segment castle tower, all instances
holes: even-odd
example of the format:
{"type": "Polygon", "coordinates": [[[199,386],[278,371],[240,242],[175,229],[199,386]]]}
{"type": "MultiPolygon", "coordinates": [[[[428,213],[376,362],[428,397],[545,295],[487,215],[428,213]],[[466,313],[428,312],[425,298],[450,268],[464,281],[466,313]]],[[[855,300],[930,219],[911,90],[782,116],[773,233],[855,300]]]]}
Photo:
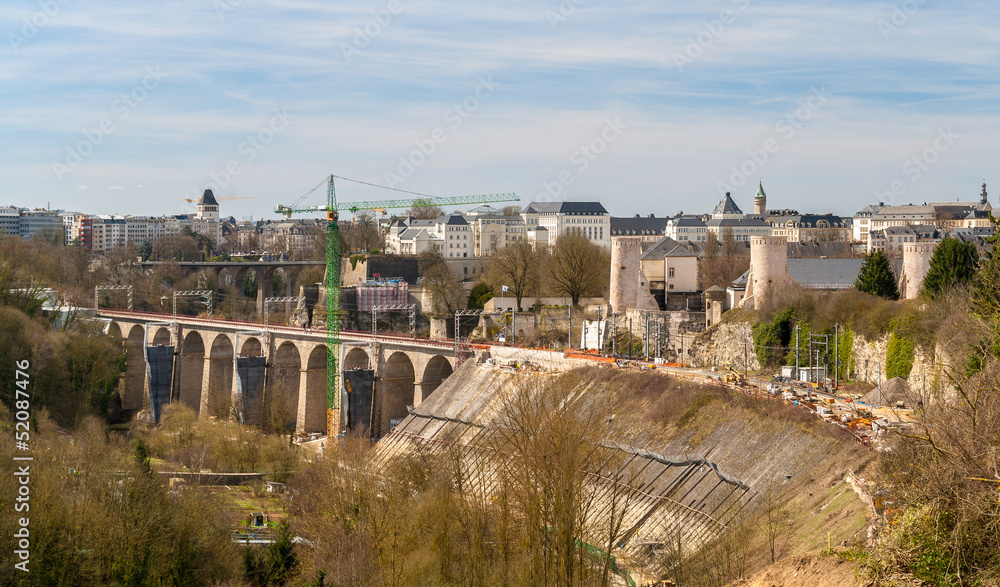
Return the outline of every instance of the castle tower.
{"type": "Polygon", "coordinates": [[[923,286],[923,281],[930,268],[930,262],[937,244],[932,242],[919,242],[903,244],[903,264],[900,279],[899,291],[902,299],[913,299],[918,296],[923,286]]]}
{"type": "Polygon", "coordinates": [[[980,206],[985,206],[988,202],[988,196],[985,179],[982,185],[982,191],[980,195],[980,206]]]}
{"type": "Polygon", "coordinates": [[[754,198],[754,214],[762,216],[766,215],[766,194],[762,187],[762,183],[759,183],[759,186],[754,198]]]}
{"type": "Polygon", "coordinates": [[[219,221],[220,217],[219,212],[219,205],[211,189],[206,189],[203,194],[197,205],[197,212],[196,217],[200,219],[215,221],[219,221]]]}
{"type": "Polygon", "coordinates": [[[726,290],[718,286],[712,286],[704,291],[706,315],[706,327],[710,327],[721,322],[723,312],[725,311],[726,290]]]}
{"type": "Polygon", "coordinates": [[[791,283],[787,268],[787,238],[782,236],[757,236],[750,239],[751,265],[743,304],[745,308],[759,309],[765,305],[775,289],[791,283]]]}
{"type": "Polygon", "coordinates": [[[642,237],[618,237],[612,239],[611,254],[610,299],[612,311],[623,315],[629,309],[659,310],[658,304],[649,292],[649,282],[641,271],[642,237]]]}

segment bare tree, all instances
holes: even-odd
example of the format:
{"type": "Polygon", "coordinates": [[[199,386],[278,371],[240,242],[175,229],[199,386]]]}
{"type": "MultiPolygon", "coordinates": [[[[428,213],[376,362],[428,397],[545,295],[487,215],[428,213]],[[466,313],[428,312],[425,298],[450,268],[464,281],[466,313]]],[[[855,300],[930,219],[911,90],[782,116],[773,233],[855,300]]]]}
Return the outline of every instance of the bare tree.
{"type": "Polygon", "coordinates": [[[703,246],[703,254],[700,260],[700,273],[701,285],[703,289],[716,285],[725,288],[749,268],[750,260],[746,247],[734,239],[731,229],[724,229],[721,240],[715,233],[709,233],[703,246]]]}
{"type": "Polygon", "coordinates": [[[571,298],[573,307],[579,305],[580,299],[588,295],[600,295],[607,289],[610,278],[610,256],[604,248],[591,242],[586,236],[573,232],[560,237],[553,248],[547,264],[550,289],[555,293],[571,298]]]}
{"type": "Polygon", "coordinates": [[[414,205],[405,212],[406,215],[422,220],[432,220],[444,215],[444,210],[438,206],[432,205],[430,200],[424,199],[419,199],[414,201],[414,205]]]}
{"type": "Polygon", "coordinates": [[[421,254],[418,264],[418,270],[423,279],[423,286],[431,295],[433,312],[439,315],[452,315],[456,311],[464,306],[464,291],[461,280],[458,276],[447,264],[441,254],[433,250],[428,250],[421,254]]]}
{"type": "Polygon", "coordinates": [[[117,285],[131,282],[133,277],[142,272],[139,267],[137,258],[138,254],[133,243],[126,246],[119,246],[107,251],[104,256],[104,261],[110,274],[112,282],[117,285]]]}
{"type": "Polygon", "coordinates": [[[350,224],[344,223],[340,230],[343,236],[343,243],[347,246],[344,250],[353,251],[362,251],[366,253],[373,250],[381,250],[384,246],[384,238],[376,223],[374,215],[371,211],[363,210],[357,213],[350,224]]]}
{"type": "Polygon", "coordinates": [[[202,257],[201,249],[195,239],[189,235],[179,234],[172,234],[157,239],[153,244],[152,257],[156,260],[163,261],[167,260],[188,261],[200,261],[202,257]]]}
{"type": "Polygon", "coordinates": [[[516,205],[505,205],[501,210],[501,214],[505,216],[516,216],[521,214],[522,210],[520,206],[516,205]]]}
{"type": "Polygon", "coordinates": [[[528,241],[518,241],[500,249],[490,260],[486,273],[488,281],[493,285],[495,291],[502,291],[503,286],[507,286],[516,299],[518,311],[522,311],[522,300],[525,296],[538,290],[540,278],[539,266],[542,257],[528,241]]]}

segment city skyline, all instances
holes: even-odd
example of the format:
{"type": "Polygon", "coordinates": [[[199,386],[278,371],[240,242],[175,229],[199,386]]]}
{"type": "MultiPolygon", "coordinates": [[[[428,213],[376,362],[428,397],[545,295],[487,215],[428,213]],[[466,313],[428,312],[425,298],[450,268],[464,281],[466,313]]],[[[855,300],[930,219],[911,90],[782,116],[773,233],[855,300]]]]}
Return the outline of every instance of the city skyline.
{"type": "MultiPolygon", "coordinates": [[[[196,10],[161,12],[120,2],[89,6],[55,0],[2,6],[9,57],[3,61],[3,203],[108,214],[154,215],[192,213],[192,203],[207,186],[219,196],[254,196],[253,200],[222,202],[224,216],[276,219],[273,207],[296,200],[331,173],[440,196],[514,191],[525,205],[538,200],[601,201],[614,216],[709,212],[727,190],[745,211],[762,179],[772,208],[850,215],[873,202],[898,204],[977,199],[981,182],[995,176],[990,140],[1000,126],[995,111],[998,33],[990,27],[1000,9],[985,2],[943,7],[921,2],[819,4],[743,0],[663,6],[634,2],[609,6],[573,1],[456,7],[442,2],[385,2],[347,8],[308,2],[217,0],[196,10]]],[[[337,184],[341,201],[386,197],[386,193],[348,184],[337,184]]],[[[322,203],[322,188],[309,201],[322,203]]]]}

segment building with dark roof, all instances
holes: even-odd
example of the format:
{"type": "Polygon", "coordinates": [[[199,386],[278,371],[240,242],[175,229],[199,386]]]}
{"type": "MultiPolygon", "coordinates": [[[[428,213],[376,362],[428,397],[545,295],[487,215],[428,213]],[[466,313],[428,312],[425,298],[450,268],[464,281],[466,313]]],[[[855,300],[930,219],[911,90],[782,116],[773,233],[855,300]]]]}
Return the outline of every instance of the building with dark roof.
{"type": "MultiPolygon", "coordinates": [[[[839,290],[853,288],[862,264],[864,260],[860,258],[788,258],[787,263],[788,275],[797,283],[805,289],[822,290],[839,290]]],[[[749,270],[733,281],[730,289],[745,290],[749,274],[749,270]]]]}
{"type": "Polygon", "coordinates": [[[698,256],[687,246],[668,237],[664,237],[652,245],[645,249],[640,258],[641,270],[648,280],[650,289],[655,298],[659,301],[662,297],[657,295],[656,290],[663,290],[666,294],[677,293],[688,293],[698,291],[698,256]]]}
{"type": "Polygon", "coordinates": [[[664,217],[658,218],[651,214],[647,216],[641,216],[638,214],[632,217],[612,217],[610,221],[611,231],[612,237],[619,236],[640,236],[649,241],[654,242],[662,238],[666,235],[666,227],[669,219],[664,217]]]}
{"type": "Polygon", "coordinates": [[[701,217],[679,214],[667,220],[665,231],[666,236],[680,242],[704,243],[707,239],[707,226],[705,221],[701,217]]]}
{"type": "Polygon", "coordinates": [[[593,243],[610,248],[611,240],[611,216],[600,202],[566,202],[533,202],[526,206],[522,215],[525,221],[525,232],[529,240],[540,246],[554,246],[560,236],[572,232],[585,236],[593,243]]]}
{"type": "Polygon", "coordinates": [[[771,226],[758,216],[746,216],[732,198],[728,191],[722,200],[715,208],[710,218],[705,222],[706,234],[713,234],[720,240],[728,238],[738,241],[747,241],[754,236],[767,236],[771,234],[771,226]]]}
{"type": "Polygon", "coordinates": [[[742,219],[745,215],[732,198],[729,192],[726,192],[724,198],[714,209],[712,215],[713,219],[742,219]]]}
{"type": "Polygon", "coordinates": [[[851,222],[833,214],[785,214],[769,215],[765,220],[771,227],[771,236],[783,236],[790,242],[831,241],[850,242],[852,235],[851,222]]]}

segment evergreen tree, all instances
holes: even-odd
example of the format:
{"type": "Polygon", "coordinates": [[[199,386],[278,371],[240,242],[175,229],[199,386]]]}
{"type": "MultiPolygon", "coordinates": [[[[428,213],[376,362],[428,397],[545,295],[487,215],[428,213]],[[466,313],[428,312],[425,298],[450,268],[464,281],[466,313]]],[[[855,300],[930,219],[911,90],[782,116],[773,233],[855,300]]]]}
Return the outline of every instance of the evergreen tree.
{"type": "Polygon", "coordinates": [[[900,297],[895,276],[885,254],[878,249],[866,255],[854,285],[857,290],[873,294],[886,299],[896,300],[900,297]]]}
{"type": "Polygon", "coordinates": [[[467,300],[467,309],[483,309],[486,302],[487,302],[494,297],[494,293],[492,289],[487,283],[480,282],[473,286],[467,300]]]}
{"type": "Polygon", "coordinates": [[[932,298],[956,285],[971,281],[975,274],[979,261],[978,253],[974,244],[960,241],[946,236],[936,248],[930,262],[930,267],[923,284],[924,292],[932,298]]]}

